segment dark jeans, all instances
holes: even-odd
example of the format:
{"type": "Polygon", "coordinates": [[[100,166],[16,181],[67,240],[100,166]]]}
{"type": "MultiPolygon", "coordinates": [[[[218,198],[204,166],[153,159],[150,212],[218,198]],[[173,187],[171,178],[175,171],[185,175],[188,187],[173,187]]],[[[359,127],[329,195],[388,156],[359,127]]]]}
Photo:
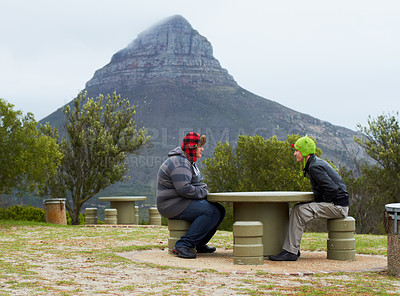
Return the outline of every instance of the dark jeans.
{"type": "Polygon", "coordinates": [[[181,213],[170,219],[183,220],[191,222],[191,225],[185,235],[180,238],[176,243],[175,246],[183,246],[191,248],[198,246],[202,246],[207,244],[216,232],[218,227],[223,220],[225,215],[225,210],[223,206],[217,203],[212,203],[204,199],[200,200],[192,200],[188,207],[181,213]]]}

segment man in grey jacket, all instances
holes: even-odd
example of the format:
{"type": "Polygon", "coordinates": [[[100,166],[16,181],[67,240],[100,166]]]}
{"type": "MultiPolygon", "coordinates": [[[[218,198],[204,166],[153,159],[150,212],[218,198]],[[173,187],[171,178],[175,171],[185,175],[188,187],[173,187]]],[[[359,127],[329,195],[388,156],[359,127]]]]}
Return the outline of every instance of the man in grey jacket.
{"type": "Polygon", "coordinates": [[[217,203],[212,203],[206,200],[208,192],[207,185],[203,183],[203,175],[197,167],[195,161],[201,157],[206,141],[206,136],[193,132],[189,132],[184,138],[181,147],[177,147],[168,153],[168,158],[160,167],[157,177],[157,182],[156,201],[158,210],[162,216],[171,219],[185,220],[192,223],[186,234],[177,241],[172,252],[180,257],[190,259],[196,258],[196,254],[190,250],[195,247],[198,253],[212,253],[217,249],[206,245],[217,230],[225,215],[225,210],[223,206],[217,203]]]}

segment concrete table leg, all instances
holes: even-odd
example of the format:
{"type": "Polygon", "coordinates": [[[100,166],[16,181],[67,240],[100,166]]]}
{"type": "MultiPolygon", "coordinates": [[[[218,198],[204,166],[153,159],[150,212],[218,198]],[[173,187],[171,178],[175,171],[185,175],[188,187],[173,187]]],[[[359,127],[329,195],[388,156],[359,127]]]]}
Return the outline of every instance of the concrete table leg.
{"type": "Polygon", "coordinates": [[[110,201],[110,208],[118,209],[117,210],[117,223],[120,224],[124,224],[131,225],[135,224],[135,202],[133,201],[110,201]]]}
{"type": "Polygon", "coordinates": [[[288,229],[289,215],[289,207],[288,203],[280,203],[246,202],[234,202],[234,221],[261,221],[263,224],[263,235],[264,259],[271,255],[275,255],[281,252],[283,243],[288,229]]]}

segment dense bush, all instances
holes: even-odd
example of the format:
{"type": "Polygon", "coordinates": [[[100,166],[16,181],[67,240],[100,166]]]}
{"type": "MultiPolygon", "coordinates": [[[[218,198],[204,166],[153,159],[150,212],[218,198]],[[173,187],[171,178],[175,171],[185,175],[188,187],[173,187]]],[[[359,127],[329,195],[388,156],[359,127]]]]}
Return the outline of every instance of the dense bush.
{"type": "MultiPolygon", "coordinates": [[[[83,213],[79,214],[79,225],[85,225],[85,219],[86,215],[85,213],[81,214],[83,213]]],[[[67,225],[72,225],[71,218],[71,217],[68,211],[66,211],[67,225]]],[[[98,222],[99,224],[99,221],[98,222]]]]}
{"type": "MultiPolygon", "coordinates": [[[[30,206],[23,206],[15,205],[6,209],[0,207],[0,220],[7,220],[24,221],[45,222],[45,213],[44,209],[37,208],[30,206]]],[[[85,224],[85,214],[80,214],[79,218],[81,226],[85,224]]],[[[68,212],[66,213],[67,219],[67,224],[71,226],[71,219],[68,212]]]]}
{"type": "Polygon", "coordinates": [[[6,209],[2,208],[0,210],[0,220],[13,220],[26,221],[45,222],[45,213],[43,209],[35,208],[31,206],[23,206],[15,205],[6,209]]]}

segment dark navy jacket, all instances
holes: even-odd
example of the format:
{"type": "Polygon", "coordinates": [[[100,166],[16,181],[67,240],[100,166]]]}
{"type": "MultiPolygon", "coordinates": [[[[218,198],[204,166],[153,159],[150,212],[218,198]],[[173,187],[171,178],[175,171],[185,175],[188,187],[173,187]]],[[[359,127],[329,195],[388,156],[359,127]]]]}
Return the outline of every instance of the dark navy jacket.
{"type": "Polygon", "coordinates": [[[313,154],[312,154],[308,160],[306,165],[304,169],[304,175],[308,174],[310,176],[310,180],[316,203],[317,202],[332,202],[336,205],[345,206],[349,206],[349,196],[346,185],[340,176],[334,168],[324,160],[321,159],[313,154]]]}

